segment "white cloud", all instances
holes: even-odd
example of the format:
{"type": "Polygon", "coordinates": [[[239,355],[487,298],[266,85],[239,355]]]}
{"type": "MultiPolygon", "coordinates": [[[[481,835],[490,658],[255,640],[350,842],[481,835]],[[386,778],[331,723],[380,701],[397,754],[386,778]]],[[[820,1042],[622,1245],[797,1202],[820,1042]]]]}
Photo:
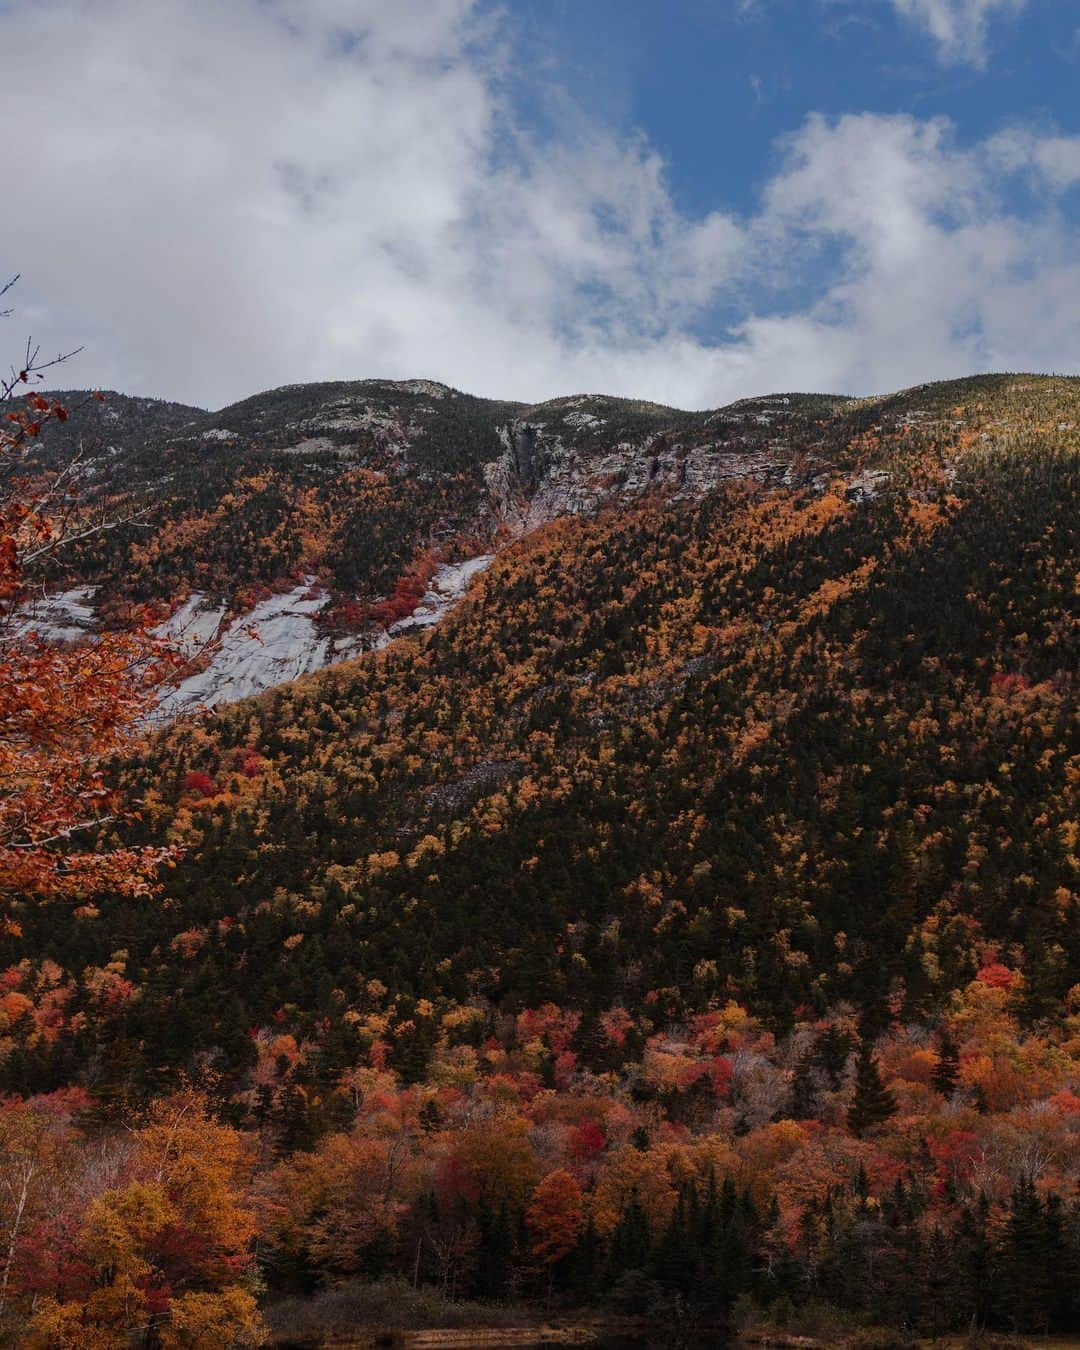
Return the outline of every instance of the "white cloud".
{"type": "Polygon", "coordinates": [[[472,0],[17,0],[0,7],[0,48],[28,55],[9,65],[0,88],[2,125],[34,123],[7,197],[0,271],[20,270],[32,285],[36,334],[51,349],[85,342],[88,349],[63,379],[216,405],[272,385],[313,379],[430,376],[482,394],[531,399],[584,390],[631,394],[696,407],[775,388],[872,391],[983,368],[1074,368],[1080,359],[1080,245],[1058,199],[1080,174],[1075,141],[1018,130],[963,149],[946,122],[884,117],[810,118],[792,138],[754,216],[685,217],[672,202],[659,155],[641,138],[617,136],[564,111],[544,136],[520,124],[505,97],[517,74],[505,35],[483,23],[472,0]],[[1008,208],[1014,184],[1032,181],[1038,179],[1021,219],[1008,208]],[[719,337],[702,336],[717,311],[733,316],[719,337]]]}
{"type": "Polygon", "coordinates": [[[1006,171],[1025,174],[1031,179],[1058,192],[1064,191],[1080,183],[1080,136],[1064,136],[1042,135],[1019,128],[1012,128],[992,138],[987,147],[992,160],[1006,171]]]}
{"type": "Polygon", "coordinates": [[[1026,7],[1027,0],[892,0],[896,10],[904,17],[922,26],[937,43],[941,59],[947,64],[970,64],[980,68],[986,65],[988,30],[992,18],[1016,16],[1026,7]]]}
{"type": "Polygon", "coordinates": [[[86,341],[80,377],[213,402],[270,383],[324,377],[425,373],[476,387],[522,394],[570,381],[578,354],[664,332],[705,305],[739,252],[740,230],[720,215],[691,223],[677,215],[664,188],[661,163],[645,144],[592,134],[577,124],[543,145],[517,127],[500,94],[499,42],[475,23],[473,0],[386,5],[379,0],[87,0],[45,4],[26,1],[0,11],[0,48],[48,55],[48,96],[41,98],[42,70],[33,58],[8,68],[0,92],[0,120],[12,128],[35,106],[33,161],[23,181],[19,211],[5,221],[3,263],[29,277],[45,299],[60,341],[86,341]]]}
{"type": "Polygon", "coordinates": [[[788,160],[767,192],[762,219],[791,246],[797,240],[804,251],[831,245],[841,258],[832,280],[805,315],[751,319],[741,336],[761,357],[767,352],[803,365],[818,351],[818,383],[829,385],[838,376],[846,388],[880,389],[987,369],[1067,369],[1080,363],[1080,326],[1073,314],[1080,295],[1080,247],[1053,203],[1022,218],[1010,213],[1013,165],[1003,165],[998,141],[961,150],[947,121],[863,115],[844,118],[834,124],[813,116],[790,143],[788,160]]]}

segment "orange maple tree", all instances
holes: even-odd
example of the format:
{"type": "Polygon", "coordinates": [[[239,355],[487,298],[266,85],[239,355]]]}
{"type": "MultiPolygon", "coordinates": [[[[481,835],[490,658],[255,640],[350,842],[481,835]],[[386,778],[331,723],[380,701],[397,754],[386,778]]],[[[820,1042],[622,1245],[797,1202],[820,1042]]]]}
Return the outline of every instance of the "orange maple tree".
{"type": "Polygon", "coordinates": [[[572,1250],[584,1225],[585,1213],[581,1186],[575,1177],[565,1169],[556,1169],[543,1178],[536,1189],[526,1215],[526,1219],[531,1237],[531,1250],[535,1258],[544,1265],[551,1265],[559,1261],[572,1250]]]}
{"type": "Polygon", "coordinates": [[[77,840],[131,814],[107,783],[106,759],[128,745],[153,701],[156,689],[179,668],[182,658],[177,646],[152,637],[149,613],[138,613],[125,631],[104,633],[76,646],[60,646],[35,632],[34,604],[41,564],[71,541],[109,525],[79,512],[77,496],[78,467],[70,464],[47,475],[27,469],[28,453],[49,424],[67,420],[66,407],[34,389],[47,366],[29,346],[23,364],[0,384],[0,818],[0,931],[20,932],[13,911],[26,899],[83,898],[106,889],[134,895],[151,891],[155,870],[173,856],[170,849],[103,848],[98,840],[81,849],[77,840]]]}

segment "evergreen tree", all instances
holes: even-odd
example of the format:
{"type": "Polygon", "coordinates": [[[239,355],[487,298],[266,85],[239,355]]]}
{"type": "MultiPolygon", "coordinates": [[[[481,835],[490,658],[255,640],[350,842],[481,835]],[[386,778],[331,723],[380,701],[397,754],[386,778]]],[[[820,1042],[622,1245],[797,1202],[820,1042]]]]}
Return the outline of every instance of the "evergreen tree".
{"type": "Polygon", "coordinates": [[[577,1297],[587,1301],[595,1297],[599,1285],[601,1250],[601,1245],[592,1214],[579,1235],[576,1245],[566,1259],[570,1286],[577,1297]]]}
{"type": "Polygon", "coordinates": [[[959,1069],[959,1052],[949,1033],[945,1030],[940,1041],[938,1062],[934,1067],[932,1078],[932,1086],[947,1099],[951,1100],[957,1085],[959,1069]]]}
{"type": "Polygon", "coordinates": [[[818,1075],[811,1056],[803,1055],[796,1063],[791,1085],[786,1114],[793,1120],[813,1119],[816,1113],[818,1098],[818,1075]]]}
{"type": "Polygon", "coordinates": [[[482,1198],[478,1206],[476,1218],[479,1237],[476,1249],[473,1282],[475,1293],[482,1299],[503,1299],[509,1291],[512,1260],[515,1244],[515,1232],[505,1202],[495,1210],[482,1198]]]}
{"type": "Polygon", "coordinates": [[[643,1271],[648,1267],[651,1248],[651,1234],[647,1215],[635,1189],[627,1203],[611,1236],[608,1263],[609,1268],[608,1277],[609,1283],[613,1283],[623,1274],[629,1271],[643,1271]]]}
{"type": "Polygon", "coordinates": [[[1044,1332],[1048,1328],[1052,1288],[1052,1272],[1063,1256],[1062,1250],[1053,1250],[1053,1234],[1046,1220],[1046,1212],[1032,1180],[1026,1177],[1016,1184],[1011,1197],[1008,1217],[1002,1235],[999,1253],[1000,1270],[997,1312],[1003,1324],[1018,1332],[1044,1332]]]}
{"type": "Polygon", "coordinates": [[[1051,1331],[1072,1331],[1076,1329],[1073,1320],[1077,1290],[1077,1268],[1075,1247],[1070,1241],[1068,1214],[1060,1196],[1052,1192],[1046,1199],[1044,1209],[1045,1242],[1050,1261],[1048,1272],[1049,1282],[1047,1309],[1048,1325],[1051,1331]]]}
{"type": "Polygon", "coordinates": [[[279,1122],[280,1130],[276,1151],[281,1156],[287,1156],[295,1152],[307,1152],[314,1148],[318,1137],[317,1124],[309,1104],[307,1093],[298,1085],[294,1084],[285,1089],[279,1122]]]}
{"type": "Polygon", "coordinates": [[[869,1041],[864,1041],[859,1055],[856,1074],[854,1096],[847,1118],[848,1127],[857,1137],[861,1137],[893,1116],[898,1108],[892,1093],[885,1087],[869,1041]]]}
{"type": "Polygon", "coordinates": [[[826,1073],[832,1091],[838,1089],[847,1063],[848,1057],[854,1045],[854,1038],[850,1032],[831,1026],[825,1029],[817,1038],[813,1053],[814,1062],[826,1073]]]}
{"type": "Polygon", "coordinates": [[[657,1246],[652,1265],[653,1272],[657,1281],[664,1289],[690,1295],[701,1283],[701,1249],[698,1241],[692,1197],[696,1193],[691,1185],[681,1187],[674,1212],[657,1246]]]}

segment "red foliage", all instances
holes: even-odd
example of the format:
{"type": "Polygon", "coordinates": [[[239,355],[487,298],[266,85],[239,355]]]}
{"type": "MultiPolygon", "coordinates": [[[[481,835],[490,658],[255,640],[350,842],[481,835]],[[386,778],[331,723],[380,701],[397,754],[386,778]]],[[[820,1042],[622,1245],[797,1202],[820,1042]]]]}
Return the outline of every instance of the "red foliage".
{"type": "Polygon", "coordinates": [[[1017,974],[999,962],[993,962],[981,967],[976,978],[981,983],[993,988],[1012,988],[1016,982],[1017,974]]]}
{"type": "Polygon", "coordinates": [[[551,1002],[536,1009],[527,1009],[518,1015],[517,1024],[518,1037],[523,1043],[533,1039],[544,1039],[555,1055],[560,1055],[567,1050],[581,1020],[580,1012],[566,1012],[551,1002]]]}
{"type": "Polygon", "coordinates": [[[606,1148],[607,1138],[599,1124],[594,1121],[585,1121],[572,1131],[570,1138],[570,1155],[579,1162],[592,1160],[606,1148]]]}
{"type": "Polygon", "coordinates": [[[210,797],[217,793],[217,786],[213,779],[205,773],[193,770],[188,772],[185,777],[184,784],[185,791],[195,792],[204,797],[210,797]]]}
{"type": "Polygon", "coordinates": [[[602,1032],[608,1045],[619,1049],[624,1045],[629,1031],[633,1025],[633,1019],[625,1008],[617,1006],[600,1015],[599,1020],[602,1032]]]}
{"type": "Polygon", "coordinates": [[[964,1183],[971,1177],[976,1163],[982,1155],[982,1149],[977,1137],[971,1130],[953,1130],[942,1140],[928,1140],[928,1149],[936,1165],[940,1187],[949,1181],[955,1185],[964,1183]]]}
{"type": "Polygon", "coordinates": [[[369,607],[354,599],[345,599],[334,604],[326,614],[324,622],[331,631],[337,634],[353,633],[360,629],[369,621],[371,616],[369,607]]]}
{"type": "Polygon", "coordinates": [[[399,577],[391,594],[386,598],[371,605],[367,612],[369,618],[387,627],[412,614],[417,607],[437,569],[437,560],[433,554],[425,553],[399,577]]]}
{"type": "Polygon", "coordinates": [[[573,1051],[565,1050],[557,1055],[554,1062],[554,1075],[556,1086],[564,1090],[569,1084],[577,1065],[577,1056],[573,1051]]]}
{"type": "Polygon", "coordinates": [[[997,672],[991,678],[990,685],[992,692],[1005,696],[1025,691],[1031,688],[1030,680],[1025,676],[1019,673],[1011,673],[997,672]]]}
{"type": "Polygon", "coordinates": [[[460,1201],[474,1207],[479,1198],[480,1190],[476,1177],[457,1154],[451,1154],[439,1160],[435,1178],[435,1189],[440,1208],[451,1212],[460,1201]]]}
{"type": "Polygon", "coordinates": [[[241,761],[241,770],[246,778],[251,779],[259,777],[265,767],[266,761],[257,751],[251,750],[245,752],[241,761]]]}
{"type": "Polygon", "coordinates": [[[719,1056],[713,1058],[710,1065],[710,1076],[714,1093],[718,1096],[727,1098],[730,1094],[734,1071],[733,1064],[730,1058],[719,1056]]]}

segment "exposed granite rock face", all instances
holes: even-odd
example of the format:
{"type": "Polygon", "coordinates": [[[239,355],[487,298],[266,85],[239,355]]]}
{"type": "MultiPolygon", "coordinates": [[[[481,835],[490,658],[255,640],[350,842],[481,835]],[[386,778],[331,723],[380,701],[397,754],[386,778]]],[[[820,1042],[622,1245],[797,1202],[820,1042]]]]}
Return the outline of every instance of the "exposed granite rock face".
{"type": "Polygon", "coordinates": [[[858,502],[870,500],[878,496],[890,480],[892,475],[887,470],[869,469],[857,474],[847,482],[846,495],[850,500],[858,502]]]}
{"type": "MultiPolygon", "coordinates": [[[[242,615],[229,615],[224,605],[214,603],[201,593],[193,593],[156,631],[157,635],[181,646],[191,657],[193,670],[163,694],[149,720],[161,724],[189,712],[244,698],[266,689],[385,646],[401,635],[437,624],[463,600],[473,579],[489,566],[493,555],[483,555],[457,563],[440,565],[412,614],[385,628],[372,624],[346,636],[329,633],[324,621],[334,599],[310,577],[300,585],[266,598],[242,615]]],[[[91,639],[98,628],[91,586],[43,597],[28,606],[14,633],[34,635],[51,642],[71,643],[91,639]]]]}
{"type": "Polygon", "coordinates": [[[431,788],[426,795],[426,803],[429,809],[450,814],[457,814],[480,797],[489,793],[522,772],[523,765],[515,761],[502,761],[488,760],[475,765],[457,780],[431,788]]]}
{"type": "MultiPolygon", "coordinates": [[[[582,429],[597,433],[606,423],[588,413],[571,413],[562,419],[563,427],[520,420],[498,428],[504,454],[483,468],[495,518],[514,533],[525,533],[559,517],[588,513],[656,491],[677,499],[699,497],[726,480],[753,480],[769,487],[811,483],[827,466],[809,455],[796,458],[786,440],[762,444],[756,439],[684,440],[659,430],[637,441],[622,440],[612,444],[582,444],[578,438],[582,429]]],[[[760,422],[761,414],[747,414],[760,422]]]]}
{"type": "Polygon", "coordinates": [[[265,689],[385,646],[408,631],[436,625],[464,599],[472,580],[490,564],[493,555],[483,555],[453,564],[441,564],[412,614],[384,629],[374,624],[344,636],[327,632],[323,621],[333,602],[332,597],[309,577],[304,584],[260,602],[247,614],[227,620],[223,607],[212,606],[202,595],[194,595],[161,627],[161,634],[188,644],[195,655],[211,642],[204,665],[161,698],[152,720],[166,721],[193,710],[243,698],[265,689]]]}

